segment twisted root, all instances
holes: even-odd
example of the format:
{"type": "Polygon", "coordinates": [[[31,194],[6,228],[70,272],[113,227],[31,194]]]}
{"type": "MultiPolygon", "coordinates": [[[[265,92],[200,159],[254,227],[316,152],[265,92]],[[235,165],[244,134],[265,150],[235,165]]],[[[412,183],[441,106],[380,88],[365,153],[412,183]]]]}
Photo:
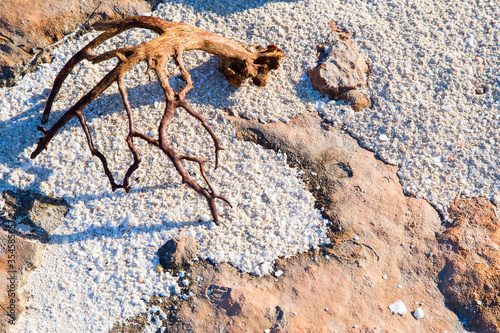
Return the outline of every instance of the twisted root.
{"type": "Polygon", "coordinates": [[[37,157],[47,146],[60,129],[73,117],[77,117],[85,133],[88,144],[92,154],[100,159],[113,191],[121,187],[127,192],[131,190],[130,179],[134,171],[138,169],[141,159],[133,142],[133,138],[139,138],[160,149],[168,156],[185,183],[206,199],[214,221],[218,225],[219,220],[214,199],[220,199],[232,207],[228,199],[217,193],[211,184],[205,172],[206,159],[178,154],[167,144],[167,131],[177,108],[181,108],[200,121],[213,140],[215,148],[215,168],[217,168],[219,151],[223,150],[215,133],[204,117],[189,106],[185,99],[186,94],[194,87],[191,77],[184,65],[182,57],[183,52],[191,50],[202,50],[218,56],[221,60],[220,69],[230,84],[237,87],[247,78],[251,78],[253,83],[259,86],[265,85],[271,70],[278,68],[283,52],[277,47],[273,45],[253,51],[225,38],[183,23],[173,23],[155,17],[137,16],[121,20],[97,22],[93,27],[97,30],[105,31],[73,56],[57,75],[42,116],[42,125],[48,122],[53,103],[66,77],[79,62],[86,60],[95,64],[114,58],[118,58],[118,64],[93,88],[63,114],[49,130],[37,127],[44,135],[31,155],[32,159],[37,157]],[[117,83],[128,118],[129,130],[126,140],[134,160],[128,169],[121,184],[116,183],[108,167],[106,158],[95,147],[83,114],[83,109],[96,98],[114,82],[117,83]],[[148,67],[146,74],[154,70],[165,95],[166,107],[159,126],[159,136],[157,140],[135,130],[134,118],[124,83],[124,77],[127,72],[141,61],[145,61],[148,67]],[[132,28],[146,28],[158,33],[159,37],[132,47],[125,47],[95,55],[91,51],[108,39],[132,28]],[[172,73],[168,74],[165,69],[166,62],[170,57],[174,59],[186,84],[176,93],[171,87],[168,80],[172,73]],[[201,174],[208,188],[200,186],[191,176],[182,161],[186,160],[198,163],[201,174]]]}

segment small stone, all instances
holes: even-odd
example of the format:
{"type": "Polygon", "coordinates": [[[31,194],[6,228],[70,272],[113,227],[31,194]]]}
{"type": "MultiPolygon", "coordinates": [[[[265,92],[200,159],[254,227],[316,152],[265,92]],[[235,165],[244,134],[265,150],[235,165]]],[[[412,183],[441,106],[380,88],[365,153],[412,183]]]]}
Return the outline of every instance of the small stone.
{"type": "Polygon", "coordinates": [[[420,307],[415,310],[413,316],[414,314],[414,317],[418,320],[423,318],[424,317],[424,313],[422,309],[422,307],[421,309],[420,307]]]}
{"type": "Polygon", "coordinates": [[[277,277],[281,276],[284,272],[282,270],[278,270],[274,272],[274,276],[277,277]]]}
{"type": "Polygon", "coordinates": [[[368,65],[357,51],[351,38],[352,34],[348,33],[336,27],[335,23],[332,20],[329,24],[332,30],[325,43],[318,45],[318,50],[324,54],[319,57],[324,60],[322,63],[307,73],[311,80],[313,87],[321,92],[322,96],[327,96],[332,99],[341,99],[350,102],[355,112],[370,105],[370,100],[367,95],[356,88],[361,87],[366,87],[367,81],[368,65]]]}
{"type": "Polygon", "coordinates": [[[389,139],[387,135],[383,134],[382,133],[379,137],[379,140],[382,141],[388,141],[389,139]]]}
{"type": "Polygon", "coordinates": [[[25,162],[27,163],[23,163],[21,166],[22,171],[25,172],[29,170],[30,168],[31,170],[32,164],[31,162],[25,162]]]}
{"type": "Polygon", "coordinates": [[[353,89],[355,90],[350,90],[340,95],[339,98],[350,103],[354,111],[357,112],[367,107],[371,107],[371,102],[369,96],[365,93],[360,90],[359,90],[353,89]]]}
{"type": "Polygon", "coordinates": [[[164,269],[179,268],[190,265],[192,260],[196,257],[197,253],[197,244],[195,240],[191,238],[184,237],[178,240],[171,239],[164,245],[158,250],[159,260],[161,265],[164,269]]]}
{"type": "Polygon", "coordinates": [[[474,48],[477,47],[478,44],[476,39],[472,36],[468,38],[467,37],[466,42],[469,46],[470,47],[474,48]]]}
{"type": "Polygon", "coordinates": [[[383,275],[382,277],[383,279],[387,279],[388,278],[387,275],[383,275]]]}
{"type": "Polygon", "coordinates": [[[492,197],[491,200],[491,201],[496,207],[500,207],[500,192],[495,193],[492,197]]]}
{"type": "Polygon", "coordinates": [[[100,283],[104,280],[104,273],[100,272],[102,273],[99,273],[95,279],[95,282],[99,284],[100,283]]]}
{"type": "Polygon", "coordinates": [[[475,92],[476,94],[480,95],[485,94],[485,88],[481,87],[476,87],[475,92]]]}
{"type": "Polygon", "coordinates": [[[320,112],[324,109],[324,103],[321,101],[317,101],[316,106],[317,111],[320,112]]]}
{"type": "Polygon", "coordinates": [[[390,305],[389,308],[392,312],[393,313],[397,313],[401,315],[403,315],[407,313],[407,309],[403,302],[400,300],[398,300],[398,301],[390,305]]]}
{"type": "Polygon", "coordinates": [[[200,216],[200,221],[204,223],[206,223],[210,222],[211,219],[209,215],[205,214],[204,214],[200,216]]]}

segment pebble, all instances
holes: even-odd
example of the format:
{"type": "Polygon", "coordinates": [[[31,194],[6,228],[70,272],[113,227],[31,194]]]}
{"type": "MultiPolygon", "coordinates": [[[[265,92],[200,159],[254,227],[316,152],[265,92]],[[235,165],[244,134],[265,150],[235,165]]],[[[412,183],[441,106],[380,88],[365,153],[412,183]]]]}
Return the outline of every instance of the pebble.
{"type": "Polygon", "coordinates": [[[491,198],[491,202],[498,208],[500,207],[500,192],[496,192],[491,198]]]}
{"type": "Polygon", "coordinates": [[[321,101],[317,101],[316,104],[316,108],[318,112],[319,112],[323,111],[324,107],[324,103],[321,101]]]}
{"type": "Polygon", "coordinates": [[[21,170],[24,172],[28,171],[30,168],[31,170],[32,164],[31,162],[25,162],[27,163],[23,163],[21,166],[21,170]]]}
{"type": "Polygon", "coordinates": [[[200,217],[201,222],[206,223],[210,222],[211,218],[208,214],[202,214],[200,217]]]}
{"type": "Polygon", "coordinates": [[[414,317],[418,320],[423,318],[424,317],[424,313],[423,309],[419,307],[415,310],[413,316],[414,314],[414,317]]]}
{"type": "Polygon", "coordinates": [[[477,40],[472,36],[473,37],[470,37],[466,39],[466,43],[471,47],[474,48],[478,46],[477,40]]]}
{"type": "Polygon", "coordinates": [[[280,277],[284,272],[282,270],[278,270],[274,272],[274,276],[276,277],[280,277]]]}
{"type": "Polygon", "coordinates": [[[390,305],[389,308],[390,309],[392,313],[396,313],[402,315],[406,314],[407,313],[407,309],[404,303],[400,300],[398,300],[398,301],[390,305]]]}
{"type": "Polygon", "coordinates": [[[389,137],[387,135],[383,134],[382,133],[379,137],[379,140],[382,141],[388,141],[389,139],[389,137]]]}

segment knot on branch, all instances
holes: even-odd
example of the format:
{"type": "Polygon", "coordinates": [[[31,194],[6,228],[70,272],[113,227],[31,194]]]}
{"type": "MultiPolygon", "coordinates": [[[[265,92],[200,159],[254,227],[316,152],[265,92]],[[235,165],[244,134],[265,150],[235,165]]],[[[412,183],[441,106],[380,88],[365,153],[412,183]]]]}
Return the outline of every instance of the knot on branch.
{"type": "Polygon", "coordinates": [[[255,85],[260,87],[265,86],[271,70],[279,69],[279,62],[284,54],[276,45],[270,45],[265,48],[258,46],[252,52],[252,47],[246,47],[253,56],[249,59],[231,58],[221,62],[220,68],[226,79],[233,87],[240,87],[245,79],[250,78],[255,85]]]}

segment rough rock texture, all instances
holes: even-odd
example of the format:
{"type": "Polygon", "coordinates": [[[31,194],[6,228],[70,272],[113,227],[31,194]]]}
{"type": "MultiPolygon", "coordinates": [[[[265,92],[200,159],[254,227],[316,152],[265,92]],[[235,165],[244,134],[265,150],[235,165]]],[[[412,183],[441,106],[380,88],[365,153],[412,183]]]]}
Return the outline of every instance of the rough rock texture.
{"type": "Polygon", "coordinates": [[[171,239],[164,245],[158,250],[159,259],[160,263],[164,269],[179,269],[184,267],[188,267],[193,259],[197,257],[197,241],[191,238],[184,237],[178,240],[171,239]]]}
{"type": "Polygon", "coordinates": [[[369,71],[368,65],[357,51],[351,38],[352,34],[337,28],[333,21],[329,23],[332,30],[328,37],[326,42],[318,45],[319,59],[320,64],[313,69],[309,70],[308,75],[312,82],[313,87],[321,92],[322,95],[336,100],[340,99],[350,102],[354,110],[358,111],[370,105],[370,99],[367,93],[357,89],[367,86],[367,78],[369,71]]]}
{"type": "Polygon", "coordinates": [[[35,241],[26,239],[4,230],[0,229],[0,307],[0,332],[7,332],[10,328],[20,316],[25,307],[25,295],[20,295],[19,288],[25,284],[27,273],[39,265],[41,258],[41,244],[35,241]]]}
{"type": "Polygon", "coordinates": [[[69,206],[64,200],[47,197],[34,193],[21,191],[15,192],[11,191],[7,191],[2,194],[5,205],[2,210],[3,216],[0,216],[0,228],[4,229],[26,238],[36,238],[43,242],[47,242],[47,236],[58,227],[60,220],[69,211],[69,206]]]}
{"type": "MultiPolygon", "coordinates": [[[[330,237],[332,243],[317,251],[312,251],[287,260],[283,259],[275,261],[275,275],[259,278],[240,273],[226,264],[213,266],[203,262],[194,264],[188,271],[191,282],[181,293],[194,296],[173,305],[171,297],[160,302],[160,298],[151,300],[152,311],[160,307],[165,314],[162,324],[171,332],[265,332],[384,332],[465,332],[456,315],[445,306],[445,300],[437,285],[438,274],[445,262],[438,254],[439,246],[435,233],[444,231],[437,213],[426,201],[404,196],[396,174],[397,167],[387,165],[376,159],[372,153],[359,147],[356,141],[340,130],[331,126],[316,114],[307,113],[298,116],[287,124],[279,123],[266,124],[233,118],[239,137],[257,142],[267,147],[284,151],[290,164],[299,166],[304,172],[302,176],[324,210],[324,214],[332,221],[330,237]],[[392,314],[388,306],[399,300],[403,301],[409,312],[402,316],[392,314]],[[419,307],[425,311],[425,317],[419,321],[411,315],[419,307]]],[[[147,315],[131,319],[136,322],[147,315]]]]}
{"type": "Polygon", "coordinates": [[[41,259],[41,250],[43,246],[37,239],[43,242],[47,241],[47,235],[57,227],[61,218],[68,212],[68,206],[64,201],[46,197],[28,192],[17,192],[7,191],[1,194],[0,219],[0,304],[4,309],[0,309],[0,332],[7,332],[23,311],[25,307],[25,295],[19,294],[19,288],[25,283],[28,272],[37,267],[41,259]]]}
{"type": "Polygon", "coordinates": [[[451,224],[444,233],[439,236],[439,240],[443,247],[443,252],[446,259],[446,265],[439,275],[439,287],[447,299],[447,305],[457,313],[468,328],[476,332],[500,332],[500,223],[494,206],[484,198],[473,198],[471,199],[458,199],[453,202],[449,210],[451,224]]]}
{"type": "Polygon", "coordinates": [[[152,5],[156,4],[156,0],[145,1],[141,0],[88,0],[84,1],[74,0],[18,0],[14,1],[0,1],[0,86],[10,86],[14,84],[20,74],[41,62],[50,62],[50,57],[47,51],[43,52],[44,48],[51,44],[56,42],[83,25],[87,25],[101,19],[115,19],[150,11],[152,5]]]}

